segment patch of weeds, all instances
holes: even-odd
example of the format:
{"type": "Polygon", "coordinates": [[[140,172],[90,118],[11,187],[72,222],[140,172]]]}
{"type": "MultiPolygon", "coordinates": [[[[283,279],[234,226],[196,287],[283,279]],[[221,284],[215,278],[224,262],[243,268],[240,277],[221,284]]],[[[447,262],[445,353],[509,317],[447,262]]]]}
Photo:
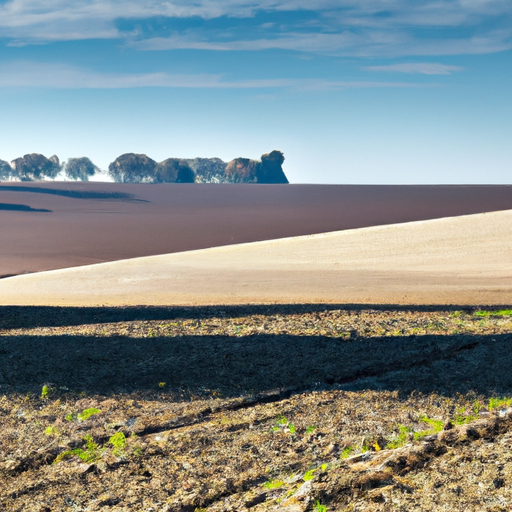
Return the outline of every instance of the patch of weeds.
{"type": "Polygon", "coordinates": [[[449,316],[453,318],[457,318],[461,316],[462,315],[462,311],[455,311],[451,313],[450,314],[449,316]]]}
{"type": "Polygon", "coordinates": [[[477,400],[476,399],[473,401],[472,408],[473,412],[476,417],[479,414],[480,410],[484,408],[483,404],[482,404],[477,400]]]}
{"type": "Polygon", "coordinates": [[[446,326],[445,322],[439,319],[435,319],[430,324],[429,323],[427,328],[431,330],[437,331],[444,330],[442,331],[446,330],[446,326]]]}
{"type": "Polygon", "coordinates": [[[423,422],[428,424],[432,426],[434,432],[441,432],[444,426],[444,422],[441,420],[437,420],[430,418],[426,415],[422,415],[419,419],[423,422]]]}
{"type": "Polygon", "coordinates": [[[112,453],[116,456],[120,456],[124,455],[124,450],[126,443],[126,438],[123,432],[118,432],[111,436],[108,441],[113,447],[112,453]]]}
{"type": "Polygon", "coordinates": [[[276,423],[275,424],[272,428],[272,430],[276,432],[280,430],[287,432],[291,434],[295,434],[296,430],[295,426],[285,417],[283,416],[279,416],[276,423]]]}
{"type": "Polygon", "coordinates": [[[464,406],[457,409],[456,412],[455,416],[453,422],[454,420],[455,425],[461,425],[466,424],[476,419],[476,416],[471,414],[466,414],[466,409],[468,409],[464,406]]]}
{"type": "Polygon", "coordinates": [[[394,438],[384,447],[387,449],[396,449],[401,447],[405,445],[409,439],[409,435],[414,431],[412,429],[403,425],[399,425],[399,429],[398,434],[394,436],[394,438]]]}
{"type": "Polygon", "coordinates": [[[68,450],[62,453],[57,456],[53,463],[55,464],[60,462],[71,457],[76,456],[80,458],[83,462],[88,463],[94,462],[100,458],[105,450],[105,449],[99,447],[97,443],[95,443],[91,435],[87,434],[84,439],[85,443],[84,449],[78,448],[72,450],[68,450]]]}
{"type": "Polygon", "coordinates": [[[343,449],[340,455],[340,459],[341,457],[342,459],[350,457],[350,455],[357,449],[353,446],[348,446],[343,449]]]}
{"type": "Polygon", "coordinates": [[[140,445],[136,445],[138,446],[135,446],[132,453],[133,453],[133,456],[138,457],[142,456],[143,454],[143,450],[141,446],[140,445]]]}
{"type": "Polygon", "coordinates": [[[491,311],[480,310],[474,312],[474,315],[478,317],[495,317],[512,316],[512,309],[503,309],[505,310],[491,311]]]}
{"type": "Polygon", "coordinates": [[[432,426],[434,428],[422,431],[415,432],[413,437],[415,441],[419,441],[428,435],[431,435],[439,432],[443,430],[444,424],[443,420],[437,420],[430,418],[425,415],[420,416],[420,420],[432,426]]]}
{"type": "Polygon", "coordinates": [[[304,474],[303,479],[306,482],[313,479],[314,478],[314,474],[317,470],[319,468],[316,468],[309,470],[304,474]]]}
{"type": "Polygon", "coordinates": [[[327,512],[327,508],[326,506],[321,504],[319,500],[316,500],[314,504],[314,511],[317,512],[327,512]]]}
{"type": "Polygon", "coordinates": [[[488,407],[490,411],[496,410],[500,410],[511,406],[512,404],[512,398],[508,398],[504,397],[500,398],[496,397],[495,399],[494,397],[489,400],[489,404],[488,407]]]}
{"type": "Polygon", "coordinates": [[[52,426],[48,426],[45,430],[45,434],[49,436],[58,436],[60,433],[56,427],[52,426]]]}
{"type": "Polygon", "coordinates": [[[65,417],[66,420],[70,422],[76,420],[77,418],[76,414],[72,412],[69,412],[65,417]]]}
{"type": "Polygon", "coordinates": [[[48,398],[49,392],[50,392],[48,387],[45,385],[43,385],[41,394],[41,398],[42,400],[46,400],[48,398]]]}
{"type": "Polygon", "coordinates": [[[266,489],[270,490],[282,487],[284,484],[285,483],[281,480],[268,480],[268,481],[263,484],[263,485],[266,489]]]}
{"type": "Polygon", "coordinates": [[[82,411],[82,412],[77,415],[78,420],[81,421],[85,421],[91,417],[93,415],[101,413],[101,410],[94,408],[89,408],[82,411]]]}

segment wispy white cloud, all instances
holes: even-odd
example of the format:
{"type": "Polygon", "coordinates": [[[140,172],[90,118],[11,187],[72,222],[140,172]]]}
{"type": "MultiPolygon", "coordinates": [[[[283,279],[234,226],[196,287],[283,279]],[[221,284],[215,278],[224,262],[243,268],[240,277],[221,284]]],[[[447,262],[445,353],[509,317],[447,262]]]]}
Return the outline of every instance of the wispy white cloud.
{"type": "Polygon", "coordinates": [[[228,81],[222,75],[214,74],[188,74],[148,73],[102,73],[78,67],[57,63],[42,63],[21,61],[9,63],[2,66],[2,71],[0,75],[0,87],[16,87],[78,89],[110,89],[152,87],[175,88],[232,89],[287,89],[310,90],[326,90],[356,88],[395,88],[418,87],[418,85],[405,82],[360,81],[332,81],[320,79],[261,79],[228,81]]]}
{"type": "Polygon", "coordinates": [[[8,44],[15,45],[79,39],[124,39],[137,49],[158,50],[181,48],[201,49],[219,51],[241,50],[285,49],[301,52],[359,56],[447,55],[498,52],[512,48],[512,2],[507,0],[346,0],[261,0],[157,0],[9,0],[0,4],[0,37],[7,38],[8,44]],[[124,31],[119,28],[119,19],[141,21],[158,17],[181,19],[197,17],[207,20],[221,18],[232,22],[233,30],[198,27],[185,32],[178,30],[163,34],[124,31]],[[266,15],[265,23],[255,22],[252,35],[235,30],[239,19],[253,17],[262,12],[266,15]],[[291,13],[286,24],[272,18],[283,12],[291,13]],[[304,16],[295,22],[294,12],[301,12],[310,17],[310,23],[305,23],[304,16]],[[429,33],[419,33],[426,28],[437,28],[429,33]]]}
{"type": "Polygon", "coordinates": [[[221,41],[202,38],[190,33],[183,35],[175,34],[170,37],[157,37],[128,42],[130,46],[140,50],[159,50],[188,49],[218,51],[257,51],[275,49],[339,56],[374,57],[429,56],[484,54],[504,51],[512,48],[512,35],[496,33],[492,36],[480,37],[418,40],[406,32],[389,32],[378,30],[365,30],[357,32],[344,31],[340,33],[302,33],[298,32],[282,33],[278,37],[247,40],[221,41]]]}
{"type": "Polygon", "coordinates": [[[464,68],[459,66],[447,65],[439,63],[401,63],[397,64],[376,66],[368,66],[361,68],[365,70],[377,72],[393,72],[413,74],[436,75],[449,75],[455,72],[463,71],[464,68]]]}

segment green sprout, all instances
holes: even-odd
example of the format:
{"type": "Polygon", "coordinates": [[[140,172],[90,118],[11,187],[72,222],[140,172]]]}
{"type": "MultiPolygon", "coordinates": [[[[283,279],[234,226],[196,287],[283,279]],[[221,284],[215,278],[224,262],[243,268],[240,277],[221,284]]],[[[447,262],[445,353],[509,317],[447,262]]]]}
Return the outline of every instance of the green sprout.
{"type": "Polygon", "coordinates": [[[101,410],[94,408],[90,408],[83,410],[83,412],[78,414],[77,417],[79,421],[85,421],[91,417],[93,415],[101,413],[101,410]]]}
{"type": "Polygon", "coordinates": [[[500,410],[511,406],[512,402],[512,398],[507,398],[504,397],[500,398],[491,398],[489,401],[489,405],[488,407],[490,411],[496,410],[500,410]]]}
{"type": "Polygon", "coordinates": [[[394,439],[389,442],[385,447],[387,449],[396,449],[401,447],[405,445],[409,439],[409,435],[412,431],[412,429],[403,425],[399,425],[399,430],[398,435],[395,436],[394,439]]]}
{"type": "Polygon", "coordinates": [[[284,484],[284,482],[280,480],[270,480],[266,482],[262,485],[267,489],[270,490],[282,487],[284,484]]]}
{"type": "Polygon", "coordinates": [[[49,392],[49,388],[45,385],[43,385],[41,394],[41,398],[42,400],[46,400],[48,396],[49,392]]]}
{"type": "Polygon", "coordinates": [[[90,463],[94,462],[99,459],[102,455],[105,449],[100,449],[97,443],[95,443],[91,435],[87,434],[84,439],[85,443],[84,449],[78,448],[72,450],[68,450],[62,453],[54,460],[54,464],[58,463],[62,461],[71,457],[75,456],[79,457],[82,461],[86,463],[90,463]]]}
{"type": "Polygon", "coordinates": [[[117,432],[116,434],[112,435],[109,439],[109,443],[113,446],[113,450],[112,453],[117,456],[123,455],[125,446],[126,444],[126,438],[123,432],[117,432]]]}
{"type": "Polygon", "coordinates": [[[316,500],[314,504],[314,511],[317,512],[327,512],[327,508],[326,506],[321,504],[319,500],[316,500]]]}

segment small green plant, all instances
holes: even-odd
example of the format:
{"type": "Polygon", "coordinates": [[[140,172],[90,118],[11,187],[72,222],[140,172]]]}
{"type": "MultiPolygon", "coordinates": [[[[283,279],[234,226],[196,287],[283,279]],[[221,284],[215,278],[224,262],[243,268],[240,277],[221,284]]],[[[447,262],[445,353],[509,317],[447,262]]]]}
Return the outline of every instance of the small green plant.
{"type": "Polygon", "coordinates": [[[495,317],[512,316],[512,309],[503,309],[505,310],[491,311],[486,311],[482,310],[474,312],[474,315],[478,317],[495,317]]]}
{"type": "Polygon", "coordinates": [[[434,432],[439,432],[443,430],[444,422],[441,420],[437,420],[430,418],[426,415],[422,415],[419,419],[425,423],[426,423],[432,426],[434,432]]]}
{"type": "Polygon", "coordinates": [[[48,426],[45,430],[45,434],[49,436],[57,436],[60,434],[56,427],[52,426],[48,426]]]}
{"type": "Polygon", "coordinates": [[[91,435],[87,434],[84,439],[85,443],[84,448],[77,448],[72,450],[68,450],[62,453],[54,460],[54,464],[58,463],[68,458],[75,456],[79,457],[83,462],[88,463],[94,462],[103,456],[104,449],[100,449],[98,445],[94,441],[91,435]]]}
{"type": "Polygon", "coordinates": [[[348,446],[343,449],[340,455],[340,458],[347,458],[355,451],[355,447],[351,446],[348,446]]]}
{"type": "Polygon", "coordinates": [[[276,423],[275,424],[272,428],[272,430],[276,432],[280,430],[287,431],[291,434],[295,434],[296,430],[295,426],[285,417],[283,416],[279,416],[276,423]]]}
{"type": "Polygon", "coordinates": [[[82,412],[77,415],[78,420],[81,421],[85,421],[91,417],[93,415],[101,413],[101,410],[94,408],[89,408],[82,411],[82,412]]]}
{"type": "Polygon", "coordinates": [[[315,425],[311,425],[306,428],[306,434],[311,434],[315,431],[317,427],[315,425]]]}
{"type": "Polygon", "coordinates": [[[319,500],[316,500],[314,504],[314,511],[317,512],[327,512],[327,508],[326,506],[321,504],[319,500]]]}
{"type": "Polygon", "coordinates": [[[409,435],[412,431],[412,429],[403,425],[399,425],[399,430],[398,434],[394,436],[394,438],[384,447],[387,449],[396,449],[401,447],[405,445],[409,439],[409,435]]]}
{"type": "Polygon", "coordinates": [[[70,422],[75,420],[76,418],[76,414],[72,412],[69,412],[65,417],[66,420],[70,422]]]}
{"type": "Polygon", "coordinates": [[[304,474],[303,479],[306,482],[313,479],[314,478],[314,474],[317,470],[317,468],[316,468],[309,470],[304,474]]]}
{"type": "Polygon", "coordinates": [[[41,398],[42,400],[46,400],[48,397],[49,392],[49,388],[45,385],[43,385],[41,394],[41,398]]]}
{"type": "Polygon", "coordinates": [[[466,414],[466,408],[465,406],[457,409],[456,412],[453,422],[457,425],[461,425],[466,424],[475,419],[476,419],[476,415],[466,414]]]}
{"type": "Polygon", "coordinates": [[[494,398],[494,397],[489,400],[489,404],[488,407],[490,411],[496,410],[500,410],[511,406],[512,404],[512,398],[504,398],[506,397],[498,398],[494,398]]]}
{"type": "Polygon", "coordinates": [[[430,418],[425,415],[420,416],[420,420],[432,426],[434,428],[428,429],[423,431],[415,432],[413,436],[414,440],[418,441],[429,435],[437,433],[443,430],[444,424],[443,420],[437,420],[430,418]]]}
{"type": "Polygon", "coordinates": [[[112,435],[109,439],[109,443],[113,446],[113,450],[112,453],[117,456],[123,455],[124,454],[124,450],[126,443],[126,438],[123,432],[117,432],[116,434],[112,435]]]}
{"type": "Polygon", "coordinates": [[[262,485],[267,489],[270,490],[282,487],[284,484],[284,482],[280,480],[270,480],[266,482],[262,485]]]}

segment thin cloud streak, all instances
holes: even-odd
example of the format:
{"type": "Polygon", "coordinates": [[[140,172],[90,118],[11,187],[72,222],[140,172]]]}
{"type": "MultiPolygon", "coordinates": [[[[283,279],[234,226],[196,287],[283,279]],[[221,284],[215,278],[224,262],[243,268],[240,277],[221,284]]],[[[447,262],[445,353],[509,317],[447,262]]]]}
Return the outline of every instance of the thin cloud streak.
{"type": "Polygon", "coordinates": [[[354,88],[401,88],[418,87],[418,84],[412,84],[405,82],[340,81],[331,81],[319,79],[264,79],[229,81],[225,80],[222,75],[208,74],[187,75],[183,74],[152,73],[132,74],[110,73],[100,73],[85,69],[61,64],[45,64],[29,62],[15,62],[3,66],[0,78],[0,87],[11,87],[77,89],[109,89],[153,87],[168,88],[209,89],[273,89],[320,90],[334,90],[354,88]]]}
{"type": "Polygon", "coordinates": [[[399,64],[376,66],[366,66],[361,69],[374,72],[394,72],[412,74],[437,75],[449,75],[455,72],[459,72],[464,70],[464,68],[459,66],[447,65],[439,63],[403,63],[399,64]]]}
{"type": "Polygon", "coordinates": [[[226,42],[201,40],[189,35],[185,36],[175,35],[168,38],[157,37],[128,43],[133,48],[144,51],[156,51],[180,49],[219,51],[257,51],[275,49],[337,56],[380,57],[462,55],[495,53],[512,49],[512,38],[507,34],[497,34],[493,37],[479,37],[464,39],[450,39],[416,40],[405,32],[400,33],[370,32],[357,33],[325,34],[321,33],[306,34],[302,33],[289,33],[273,39],[238,40],[226,42]]]}

